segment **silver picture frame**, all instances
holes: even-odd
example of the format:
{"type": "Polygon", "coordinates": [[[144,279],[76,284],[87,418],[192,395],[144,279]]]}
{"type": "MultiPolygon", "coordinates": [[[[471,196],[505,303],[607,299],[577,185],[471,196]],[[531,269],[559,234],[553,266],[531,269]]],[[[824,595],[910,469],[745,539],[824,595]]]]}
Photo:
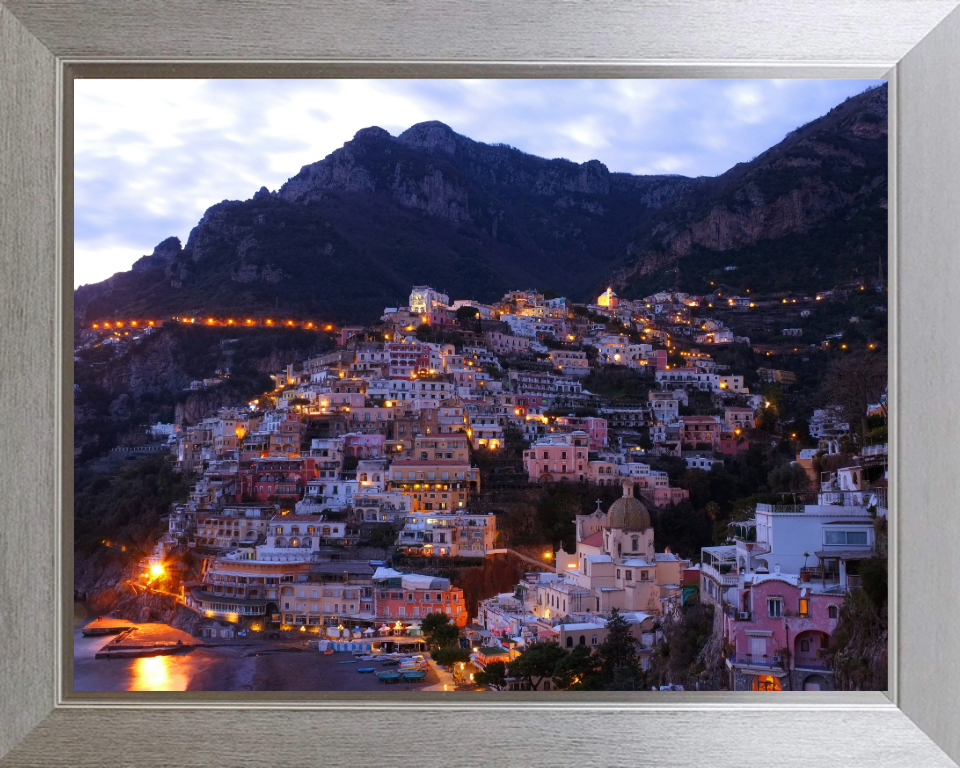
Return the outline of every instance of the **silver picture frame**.
{"type": "Polygon", "coordinates": [[[950,507],[957,487],[951,447],[960,426],[960,409],[952,395],[960,368],[953,320],[958,318],[960,206],[960,13],[957,0],[819,0],[801,5],[787,0],[644,0],[587,4],[570,0],[401,2],[350,0],[85,0],[0,0],[0,484],[4,506],[0,536],[0,766],[160,766],[369,764],[717,766],[950,766],[960,759],[960,667],[951,656],[960,635],[957,590],[949,566],[960,542],[960,523],[950,507]],[[388,697],[306,694],[72,694],[70,633],[72,438],[72,112],[72,80],[82,76],[158,77],[886,77],[890,83],[890,200],[891,475],[890,686],[888,693],[394,694],[388,697]]]}

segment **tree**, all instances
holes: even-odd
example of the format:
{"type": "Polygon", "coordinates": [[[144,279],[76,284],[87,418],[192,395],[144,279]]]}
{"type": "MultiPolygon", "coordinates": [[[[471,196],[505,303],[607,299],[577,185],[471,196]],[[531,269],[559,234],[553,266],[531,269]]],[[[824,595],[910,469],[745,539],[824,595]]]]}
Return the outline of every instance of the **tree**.
{"type": "Polygon", "coordinates": [[[597,650],[603,679],[608,683],[613,683],[617,668],[626,668],[636,673],[639,668],[636,647],[637,641],[631,633],[630,626],[620,614],[618,609],[614,608],[606,625],[607,637],[597,650]]]}
{"type": "Polygon", "coordinates": [[[533,690],[538,690],[540,684],[545,678],[552,677],[559,661],[568,653],[555,642],[537,643],[533,645],[509,664],[509,675],[528,681],[533,690]]]}
{"type": "Polygon", "coordinates": [[[582,645],[577,645],[558,662],[554,670],[552,681],[555,688],[562,690],[600,690],[602,686],[598,670],[598,659],[590,646],[582,645]]]}
{"type": "Polygon", "coordinates": [[[432,658],[440,665],[446,667],[451,667],[458,663],[465,663],[470,661],[470,650],[453,645],[449,645],[444,647],[439,648],[431,653],[432,658]]]}
{"type": "Polygon", "coordinates": [[[445,613],[433,612],[424,617],[421,624],[421,629],[429,644],[442,648],[456,645],[459,639],[459,629],[455,624],[451,624],[449,616],[445,613]]]}
{"type": "Polygon", "coordinates": [[[467,328],[470,321],[476,319],[479,315],[479,310],[475,307],[467,305],[459,307],[456,311],[456,318],[461,327],[467,328]]]}
{"type": "Polygon", "coordinates": [[[773,492],[803,492],[810,489],[811,482],[805,470],[795,462],[778,466],[768,473],[768,485],[773,492]]]}
{"type": "Polygon", "coordinates": [[[824,380],[823,393],[830,404],[839,405],[847,419],[852,424],[859,420],[861,427],[861,445],[869,433],[867,410],[870,404],[879,402],[887,384],[887,356],[877,351],[841,356],[832,363],[824,380]]]}
{"type": "Polygon", "coordinates": [[[480,685],[488,685],[492,686],[497,690],[502,690],[506,685],[506,664],[500,660],[487,664],[485,668],[474,675],[474,682],[480,685]]]}

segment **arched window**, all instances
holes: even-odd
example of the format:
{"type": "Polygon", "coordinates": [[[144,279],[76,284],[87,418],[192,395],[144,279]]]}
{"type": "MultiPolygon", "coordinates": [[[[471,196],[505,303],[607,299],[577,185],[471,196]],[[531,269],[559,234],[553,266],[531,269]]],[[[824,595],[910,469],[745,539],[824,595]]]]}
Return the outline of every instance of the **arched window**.
{"type": "Polygon", "coordinates": [[[583,646],[584,645],[586,644],[586,640],[585,636],[581,635],[579,638],[579,645],[583,646]]]}
{"type": "Polygon", "coordinates": [[[566,647],[570,648],[573,647],[573,637],[569,635],[566,639],[566,647]]]}
{"type": "Polygon", "coordinates": [[[598,644],[598,637],[597,635],[593,635],[591,644],[595,646],[598,644]]]}
{"type": "Polygon", "coordinates": [[[805,639],[800,641],[800,648],[801,652],[809,652],[810,646],[809,640],[805,639]]]}

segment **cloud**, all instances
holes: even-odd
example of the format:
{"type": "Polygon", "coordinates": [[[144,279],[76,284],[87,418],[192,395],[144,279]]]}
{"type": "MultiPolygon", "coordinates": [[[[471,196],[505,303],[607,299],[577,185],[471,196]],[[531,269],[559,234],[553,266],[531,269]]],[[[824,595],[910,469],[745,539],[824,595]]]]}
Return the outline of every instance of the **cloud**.
{"type": "Polygon", "coordinates": [[[274,190],[305,165],[319,160],[349,140],[360,129],[375,124],[396,135],[417,122],[437,119],[477,141],[509,144],[531,154],[580,162],[598,158],[613,172],[716,175],[774,145],[788,133],[876,81],[804,80],[737,81],[675,80],[78,80],[75,85],[75,284],[94,282],[126,268],[170,234],[185,240],[207,207],[225,199],[247,199],[262,185],[274,190]]]}

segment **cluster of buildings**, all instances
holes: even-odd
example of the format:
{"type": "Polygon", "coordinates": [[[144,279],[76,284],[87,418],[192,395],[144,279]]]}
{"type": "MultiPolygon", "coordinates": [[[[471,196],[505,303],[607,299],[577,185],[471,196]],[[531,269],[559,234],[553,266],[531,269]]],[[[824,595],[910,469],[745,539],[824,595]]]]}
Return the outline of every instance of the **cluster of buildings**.
{"type": "Polygon", "coordinates": [[[648,509],[634,494],[634,482],[626,479],[623,483],[623,496],[604,511],[599,506],[594,512],[576,516],[576,550],[571,555],[561,549],[555,553],[555,572],[529,573],[513,592],[500,594],[479,602],[477,621],[493,638],[482,657],[473,660],[481,668],[489,659],[501,660],[489,651],[499,645],[507,652],[518,653],[533,643],[551,641],[569,649],[581,645],[593,648],[603,643],[607,634],[607,623],[614,608],[627,621],[636,640],[642,668],[648,669],[655,646],[663,638],[658,624],[665,616],[676,614],[684,599],[683,586],[698,576],[689,563],[669,551],[655,552],[654,531],[648,509]]]}
{"type": "MultiPolygon", "coordinates": [[[[576,552],[555,552],[553,571],[528,574],[513,591],[481,600],[476,618],[489,640],[473,654],[476,665],[513,657],[529,644],[549,640],[567,648],[603,643],[611,611],[616,608],[632,627],[646,668],[664,617],[675,614],[694,588],[717,606],[715,630],[734,689],[831,688],[832,680],[816,652],[830,640],[846,590],[856,583],[856,562],[875,546],[872,519],[885,513],[886,493],[864,479],[871,473],[848,463],[822,479],[817,504],[783,507],[758,504],[754,519],[738,525],[727,545],[703,549],[700,566],[656,548],[648,505],[670,506],[689,496],[643,459],[649,454],[681,457],[692,468],[703,469],[771,438],[755,428],[764,400],[700,347],[675,347],[674,334],[706,345],[738,341],[720,322],[692,317],[703,298],[672,292],[624,302],[610,289],[584,308],[528,290],[508,293],[498,302],[455,301],[428,286],[414,286],[407,307],[387,308],[375,328],[341,328],[335,350],[275,371],[275,390],[243,406],[223,408],[192,425],[156,425],[154,432],[175,454],[180,468],[196,478],[188,500],[174,506],[159,554],[176,545],[192,546],[205,559],[200,580],[183,583],[183,603],[211,618],[306,628],[414,628],[427,613],[445,611],[459,627],[469,622],[462,591],[445,579],[395,571],[382,560],[363,558],[363,543],[375,538],[403,557],[482,558],[501,551],[495,515],[470,511],[482,488],[472,451],[502,449],[508,430],[524,439],[523,470],[528,483],[580,482],[623,487],[623,496],[607,509],[576,516],[576,552]],[[652,386],[639,405],[613,405],[584,388],[584,377],[599,366],[611,365],[648,372],[652,386]],[[710,400],[712,415],[689,415],[693,397],[710,400]],[[453,335],[424,334],[421,326],[457,332],[457,343],[424,341],[453,335]],[[682,366],[668,364],[668,354],[682,357],[682,366]]],[[[835,408],[816,412],[810,428],[829,451],[848,428],[835,408]]],[[[797,457],[813,476],[813,454],[797,457]]],[[[769,381],[785,381],[787,372],[769,371],[769,381]]],[[[866,467],[886,455],[856,457],[866,467]]]]}
{"type": "Polygon", "coordinates": [[[693,565],[668,551],[656,552],[650,514],[634,493],[634,482],[625,480],[623,495],[609,509],[576,516],[576,552],[556,551],[554,572],[529,573],[512,591],[480,601],[476,622],[490,634],[486,645],[476,650],[472,661],[481,668],[488,662],[513,659],[533,643],[553,641],[568,649],[581,645],[594,648],[604,642],[612,610],[616,608],[632,628],[642,669],[648,669],[657,645],[663,641],[662,619],[677,615],[679,608],[696,592],[701,602],[715,606],[711,646],[726,672],[729,690],[777,691],[835,690],[834,675],[823,652],[830,646],[847,594],[862,587],[861,563],[886,552],[877,522],[887,517],[887,453],[886,446],[867,447],[856,457],[833,456],[833,468],[822,473],[811,503],[757,504],[753,518],[732,524],[727,544],[702,548],[700,563],[693,565]]]}
{"type": "MultiPolygon", "coordinates": [[[[531,483],[574,481],[616,486],[626,480],[648,504],[669,505],[686,499],[687,491],[670,487],[668,477],[641,460],[641,429],[652,438],[655,453],[687,454],[696,467],[713,460],[703,452],[737,450],[740,432],[753,428],[753,405],[741,376],[725,374],[706,353],[686,352],[688,365],[671,368],[666,360],[671,341],[660,320],[688,320],[699,299],[683,294],[659,294],[637,302],[619,301],[611,289],[584,309],[533,291],[512,291],[494,304],[456,300],[428,286],[414,286],[407,307],[387,308],[375,330],[353,327],[339,329],[336,350],[274,371],[275,390],[244,406],[223,408],[192,425],[155,425],[154,434],[168,443],[183,471],[197,476],[188,500],[173,508],[164,547],[187,543],[206,556],[204,577],[187,603],[218,616],[255,615],[288,624],[325,624],[349,617],[362,621],[378,612],[366,567],[358,567],[327,584],[328,570],[379,529],[378,541],[391,541],[395,552],[415,556],[481,558],[498,551],[496,515],[470,513],[470,502],[481,492],[481,476],[471,459],[471,449],[499,450],[511,426],[527,441],[523,468],[531,483]],[[642,408],[610,408],[583,387],[584,376],[601,364],[650,371],[656,385],[642,408]],[[725,409],[723,418],[680,416],[691,389],[706,390],[725,409]],[[421,326],[457,331],[459,343],[425,342],[421,326]],[[556,415],[586,405],[596,416],[556,415]],[[608,436],[611,425],[620,437],[614,446],[608,436]]],[[[650,603],[648,590],[630,611],[657,614],[660,597],[650,603]]],[[[551,596],[539,612],[545,620],[562,602],[551,596]]],[[[638,570],[637,584],[647,587],[646,576],[663,581],[654,571],[638,570]]]]}
{"type": "Polygon", "coordinates": [[[714,634],[721,647],[731,690],[834,690],[834,677],[822,652],[830,646],[847,593],[862,586],[860,563],[885,552],[885,542],[877,540],[877,520],[887,517],[887,451],[885,445],[867,447],[856,457],[833,456],[835,468],[822,472],[812,503],[757,504],[753,518],[731,525],[730,544],[702,549],[700,566],[700,600],[715,605],[714,634]]]}

